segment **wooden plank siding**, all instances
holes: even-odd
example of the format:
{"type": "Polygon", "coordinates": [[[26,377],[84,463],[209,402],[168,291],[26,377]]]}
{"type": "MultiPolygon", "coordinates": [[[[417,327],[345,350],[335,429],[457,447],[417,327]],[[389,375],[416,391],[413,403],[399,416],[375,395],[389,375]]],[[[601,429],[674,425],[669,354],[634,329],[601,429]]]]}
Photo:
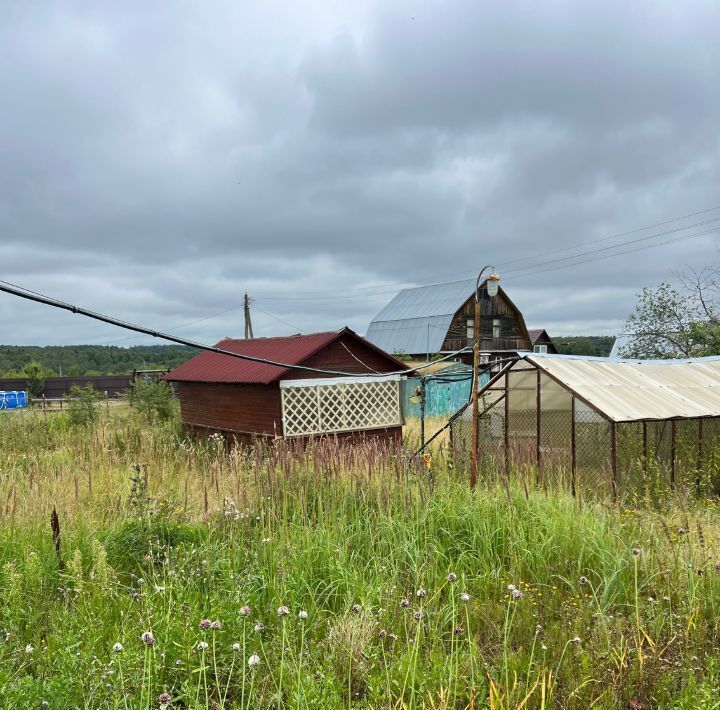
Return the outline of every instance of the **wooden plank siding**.
{"type": "MultiPolygon", "coordinates": [[[[395,372],[399,369],[397,365],[377,350],[346,334],[310,357],[301,364],[305,366],[338,371],[361,374],[367,374],[395,372]]],[[[297,370],[293,370],[283,376],[282,380],[299,379],[305,379],[325,376],[318,373],[310,373],[297,370]]]]}
{"type": "MultiPolygon", "coordinates": [[[[237,443],[249,444],[258,437],[278,437],[283,435],[281,395],[279,381],[268,384],[244,384],[191,382],[177,381],[174,386],[180,402],[182,422],[186,431],[199,436],[222,432],[237,443]]],[[[302,362],[304,366],[359,374],[396,372],[400,365],[377,349],[349,334],[345,334],[302,362]]],[[[343,442],[373,440],[394,448],[402,445],[402,426],[383,429],[326,434],[343,442]]],[[[318,379],[335,376],[292,369],[280,379],[318,379]]],[[[308,437],[296,437],[301,446],[308,441],[308,437]]],[[[277,359],[282,361],[282,352],[277,352],[277,359]]]]}
{"type": "MultiPolygon", "coordinates": [[[[482,290],[480,342],[480,351],[493,353],[507,351],[533,350],[522,316],[517,309],[502,291],[493,299],[488,299],[485,291],[482,290]],[[500,338],[493,339],[493,322],[496,318],[500,320],[500,338]]],[[[474,319],[474,294],[466,301],[453,318],[442,348],[443,352],[453,352],[472,345],[473,338],[467,338],[467,323],[474,319]]]]}
{"type": "Polygon", "coordinates": [[[189,428],[207,430],[209,434],[215,431],[273,436],[282,434],[282,421],[280,389],[277,383],[267,385],[179,382],[174,385],[180,402],[183,425],[189,428]]]}

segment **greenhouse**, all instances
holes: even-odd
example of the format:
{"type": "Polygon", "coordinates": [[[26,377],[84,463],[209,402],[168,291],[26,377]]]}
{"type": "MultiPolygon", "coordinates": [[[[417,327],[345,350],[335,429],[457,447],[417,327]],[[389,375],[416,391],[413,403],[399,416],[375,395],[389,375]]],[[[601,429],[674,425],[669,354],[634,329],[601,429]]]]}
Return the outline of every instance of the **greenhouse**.
{"type": "MultiPolygon", "coordinates": [[[[509,475],[512,470],[531,469],[540,481],[549,474],[566,476],[574,494],[579,484],[587,489],[607,484],[616,497],[621,486],[636,485],[660,494],[664,489],[691,485],[699,492],[716,492],[715,470],[720,468],[720,357],[665,361],[610,360],[590,357],[526,354],[506,367],[480,389],[479,455],[486,469],[491,465],[509,475]]],[[[451,439],[456,457],[470,454],[470,407],[453,422],[451,439]]]]}

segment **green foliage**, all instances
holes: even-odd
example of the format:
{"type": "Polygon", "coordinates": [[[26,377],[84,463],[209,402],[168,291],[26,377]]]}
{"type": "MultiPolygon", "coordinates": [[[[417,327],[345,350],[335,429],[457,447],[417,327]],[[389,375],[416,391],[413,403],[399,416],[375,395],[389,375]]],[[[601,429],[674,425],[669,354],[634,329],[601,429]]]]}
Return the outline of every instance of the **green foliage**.
{"type": "MultiPolygon", "coordinates": [[[[0,485],[0,706],[9,707],[110,708],[158,708],[161,692],[171,694],[170,708],[498,708],[689,708],[714,706],[720,670],[720,573],[715,567],[720,536],[717,502],[665,494],[661,513],[652,507],[634,509],[572,497],[560,486],[535,487],[536,471],[513,469],[507,486],[486,482],[472,492],[439,451],[434,452],[432,485],[401,457],[385,457],[375,448],[294,454],[282,448],[250,453],[179,439],[170,424],[144,422],[130,406],[118,406],[96,429],[55,428],[56,415],[8,416],[0,443],[3,477],[0,485]],[[46,521],[51,501],[61,516],[64,569],[59,566],[46,521]],[[199,628],[202,619],[221,621],[219,629],[199,628]],[[156,643],[146,646],[140,635],[150,631],[156,643]],[[13,486],[20,496],[17,511],[12,511],[13,486]],[[134,440],[119,448],[115,439],[134,440]]],[[[632,442],[621,435],[617,445],[636,455],[632,442]]]]}
{"type": "Polygon", "coordinates": [[[43,391],[46,377],[50,375],[48,371],[39,361],[33,361],[24,366],[21,373],[23,377],[27,378],[27,386],[32,395],[36,397],[40,395],[43,391]]]}
{"type": "Polygon", "coordinates": [[[635,309],[626,322],[626,331],[632,334],[632,340],[621,352],[624,357],[647,359],[668,359],[720,355],[720,324],[712,317],[708,317],[708,309],[702,307],[692,292],[680,292],[664,281],[655,289],[645,287],[639,295],[635,309]]]}
{"type": "Polygon", "coordinates": [[[606,357],[609,355],[615,340],[614,336],[598,335],[600,336],[574,336],[554,337],[553,341],[559,354],[580,355],[606,357]]]}
{"type": "Polygon", "coordinates": [[[67,408],[68,421],[72,426],[91,427],[96,423],[98,415],[98,401],[101,395],[95,391],[91,384],[80,387],[74,384],[71,388],[67,408]]]}
{"type": "Polygon", "coordinates": [[[147,381],[143,378],[138,378],[132,384],[127,394],[128,402],[148,420],[153,421],[157,419],[161,421],[166,421],[177,414],[177,403],[171,386],[166,381],[147,381]]]}
{"type": "Polygon", "coordinates": [[[56,346],[18,346],[2,345],[0,349],[0,372],[7,378],[21,373],[28,363],[37,361],[48,375],[60,374],[74,376],[85,376],[91,373],[102,374],[129,374],[132,370],[171,369],[191,358],[195,354],[192,349],[177,345],[156,345],[128,347],[84,345],[56,346]]]}

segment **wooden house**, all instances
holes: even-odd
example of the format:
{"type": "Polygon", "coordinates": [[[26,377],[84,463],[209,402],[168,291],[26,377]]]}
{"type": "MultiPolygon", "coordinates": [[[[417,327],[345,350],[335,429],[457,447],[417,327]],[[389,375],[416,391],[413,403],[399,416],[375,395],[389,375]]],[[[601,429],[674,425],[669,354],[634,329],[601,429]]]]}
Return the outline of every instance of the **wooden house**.
{"type": "MultiPolygon", "coordinates": [[[[474,329],[475,279],[408,289],[399,292],[371,322],[365,338],[388,352],[406,355],[413,360],[430,359],[433,354],[447,354],[472,346],[475,339],[474,329]]],[[[479,346],[483,361],[504,359],[519,352],[532,350],[531,340],[522,314],[501,287],[495,298],[489,298],[484,283],[480,286],[481,314],[479,346]]],[[[463,353],[456,359],[466,363],[472,363],[472,353],[463,353]]]]}
{"type": "Polygon", "coordinates": [[[533,352],[539,354],[557,354],[557,350],[552,340],[545,329],[529,329],[527,334],[529,334],[533,352]]]}
{"type": "Polygon", "coordinates": [[[279,437],[306,438],[331,434],[341,437],[373,437],[394,445],[400,445],[403,424],[400,394],[400,373],[408,366],[345,327],[338,331],[283,337],[259,338],[246,340],[226,339],[215,346],[234,353],[277,362],[345,373],[358,373],[356,377],[327,375],[236,358],[212,352],[203,352],[170,372],[163,378],[173,384],[180,401],[182,423],[186,430],[198,435],[220,433],[237,442],[248,443],[259,437],[270,439],[279,437]]]}

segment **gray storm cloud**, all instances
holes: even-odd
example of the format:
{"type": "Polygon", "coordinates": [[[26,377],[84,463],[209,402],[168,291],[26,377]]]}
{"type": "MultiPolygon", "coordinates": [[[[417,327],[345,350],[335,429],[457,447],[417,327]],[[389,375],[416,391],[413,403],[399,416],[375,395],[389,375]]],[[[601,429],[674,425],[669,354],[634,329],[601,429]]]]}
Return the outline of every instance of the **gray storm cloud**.
{"type": "MultiPolygon", "coordinates": [[[[363,333],[370,318],[400,286],[466,277],[490,261],[507,275],[504,285],[531,323],[555,332],[608,332],[622,324],[640,288],[672,277],[672,269],[717,261],[717,234],[709,234],[647,250],[548,272],[543,254],[580,245],[585,252],[597,239],[719,205],[720,45],[714,37],[720,14],[716,3],[528,3],[451,1],[440,3],[359,3],[345,9],[317,2],[240,6],[234,3],[12,4],[0,24],[0,93],[0,278],[156,327],[170,327],[239,306],[246,290],[256,299],[256,335],[327,329],[347,324],[363,333]]],[[[0,320],[7,342],[111,342],[125,334],[1,296],[0,320]]],[[[241,311],[234,310],[177,331],[207,341],[241,332],[241,311]]]]}

